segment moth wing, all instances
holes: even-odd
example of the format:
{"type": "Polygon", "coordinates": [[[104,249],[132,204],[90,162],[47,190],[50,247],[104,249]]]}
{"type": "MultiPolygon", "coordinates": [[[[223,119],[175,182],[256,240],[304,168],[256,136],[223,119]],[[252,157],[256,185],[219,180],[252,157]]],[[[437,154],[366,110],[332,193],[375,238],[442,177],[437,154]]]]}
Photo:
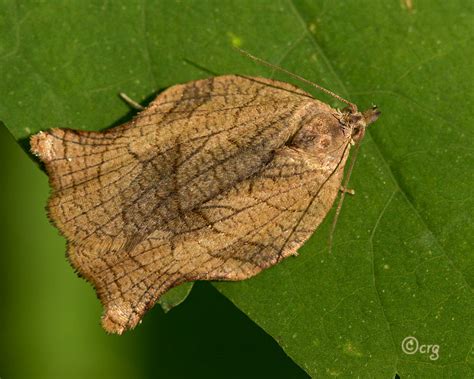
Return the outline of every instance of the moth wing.
{"type": "Polygon", "coordinates": [[[233,188],[187,213],[170,225],[174,233],[155,232],[146,247],[141,245],[125,260],[116,264],[114,269],[125,274],[117,276],[108,275],[100,285],[103,292],[108,293],[103,302],[105,309],[103,324],[107,330],[120,332],[136,325],[147,309],[153,306],[157,299],[170,288],[189,280],[240,280],[248,278],[294,254],[323,220],[338,193],[348,149],[342,150],[340,162],[329,170],[320,166],[306,154],[284,146],[259,174],[243,180],[233,188]],[[130,271],[130,261],[134,262],[134,268],[130,271]]]}
{"type": "MultiPolygon", "coordinates": [[[[191,250],[179,248],[184,242],[179,239],[201,232],[202,227],[212,221],[204,209],[194,212],[224,193],[235,191],[234,187],[243,185],[272,160],[276,151],[284,146],[305,120],[303,109],[310,96],[293,86],[265,79],[232,76],[214,78],[173,87],[159,95],[146,110],[129,123],[102,133],[55,129],[32,136],[32,149],[45,164],[53,191],[48,208],[52,220],[68,240],[68,256],[75,269],[93,284],[107,310],[104,325],[109,330],[120,331],[133,325],[158,294],[180,282],[198,277],[198,271],[188,274],[182,263],[192,267],[199,262],[190,258],[191,250]]],[[[215,269],[213,278],[224,278],[224,274],[215,269]]],[[[217,243],[217,233],[204,236],[217,243]]],[[[191,246],[196,240],[187,238],[186,246],[191,246]]],[[[285,257],[290,250],[285,249],[281,254],[285,257]]]]}
{"type": "Polygon", "coordinates": [[[108,131],[104,133],[66,129],[52,129],[32,136],[30,141],[31,151],[41,159],[47,172],[52,192],[48,204],[48,210],[50,218],[70,243],[87,240],[93,233],[97,225],[107,225],[107,230],[104,234],[122,226],[117,223],[109,223],[121,205],[116,200],[120,193],[131,184],[138,174],[140,162],[129,153],[128,143],[127,139],[108,131]]]}
{"type": "Polygon", "coordinates": [[[145,137],[136,137],[134,153],[142,163],[142,174],[133,184],[134,192],[122,200],[128,211],[125,215],[128,234],[136,237],[127,245],[130,250],[147,235],[168,223],[171,214],[179,215],[210,199],[261,169],[271,158],[274,151],[284,145],[301,126],[303,121],[301,109],[312,99],[303,91],[291,85],[266,79],[235,76],[222,76],[175,86],[159,95],[133,122],[133,133],[142,133],[145,137]]]}
{"type": "Polygon", "coordinates": [[[264,79],[228,76],[202,80],[172,87],[165,91],[131,122],[101,133],[66,129],[52,129],[33,136],[31,140],[32,151],[44,162],[53,192],[48,206],[51,219],[72,244],[96,246],[98,238],[103,251],[125,245],[130,251],[151,232],[166,225],[171,215],[181,213],[205,201],[252,174],[271,157],[272,151],[286,142],[297,125],[291,117],[305,93],[293,86],[264,79]]]}

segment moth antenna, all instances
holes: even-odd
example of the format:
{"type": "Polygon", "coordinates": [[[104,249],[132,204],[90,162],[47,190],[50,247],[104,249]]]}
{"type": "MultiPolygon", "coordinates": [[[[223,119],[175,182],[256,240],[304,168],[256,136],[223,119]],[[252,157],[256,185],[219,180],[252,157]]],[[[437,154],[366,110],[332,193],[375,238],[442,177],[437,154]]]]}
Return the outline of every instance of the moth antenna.
{"type": "Polygon", "coordinates": [[[247,57],[261,64],[269,67],[273,69],[284,73],[295,79],[310,85],[329,95],[346,104],[349,105],[353,113],[357,112],[357,106],[333,92],[317,84],[306,79],[283,68],[273,64],[253,55],[246,51],[237,47],[232,47],[235,49],[242,55],[247,57]]]}
{"type": "MultiPolygon", "coordinates": [[[[346,191],[343,190],[337,206],[337,207],[332,224],[330,231],[328,245],[329,253],[333,252],[332,251],[333,241],[333,237],[337,223],[342,207],[345,196],[346,191]]],[[[347,189],[348,184],[353,170],[358,153],[359,152],[360,142],[358,142],[355,148],[354,154],[351,158],[350,165],[348,171],[344,180],[343,189],[347,189]]]]}

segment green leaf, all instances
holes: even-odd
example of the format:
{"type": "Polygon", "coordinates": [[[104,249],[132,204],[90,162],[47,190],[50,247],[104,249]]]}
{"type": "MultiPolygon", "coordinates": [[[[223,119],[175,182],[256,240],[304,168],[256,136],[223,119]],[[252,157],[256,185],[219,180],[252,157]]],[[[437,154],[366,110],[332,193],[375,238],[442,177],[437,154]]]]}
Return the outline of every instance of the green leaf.
{"type": "MultiPolygon", "coordinates": [[[[114,125],[130,117],[129,109],[116,96],[121,91],[144,103],[159,89],[214,74],[235,73],[292,79],[247,60],[230,48],[234,44],[322,85],[366,108],[374,101],[382,111],[382,118],[368,130],[351,181],[357,195],[346,199],[336,230],[332,255],[326,250],[330,222],[325,222],[295,258],[291,258],[252,279],[235,283],[216,283],[217,288],[274,338],[292,358],[312,376],[391,377],[397,372],[401,377],[473,377],[473,308],[474,261],[472,257],[473,235],[473,117],[472,24],[474,20],[472,2],[458,0],[406,1],[245,1],[165,1],[127,2],[3,3],[1,14],[0,67],[2,73],[0,107],[0,117],[19,141],[39,130],[58,126],[94,130],[114,125]],[[413,335],[420,345],[414,355],[402,351],[402,340],[413,335]],[[434,344],[439,346],[438,355],[431,351],[434,344]]],[[[332,105],[339,105],[334,100],[303,86],[332,105]]]]}
{"type": "Polygon", "coordinates": [[[158,301],[165,313],[169,311],[176,306],[177,306],[183,302],[192,290],[193,285],[192,281],[187,283],[184,283],[178,286],[171,289],[163,295],[161,297],[158,301]]]}

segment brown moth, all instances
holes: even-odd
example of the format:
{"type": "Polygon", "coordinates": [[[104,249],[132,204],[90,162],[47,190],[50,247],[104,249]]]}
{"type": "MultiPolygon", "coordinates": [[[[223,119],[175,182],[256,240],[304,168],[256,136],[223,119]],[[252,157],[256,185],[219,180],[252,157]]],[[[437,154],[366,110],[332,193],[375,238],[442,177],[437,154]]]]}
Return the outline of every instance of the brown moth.
{"type": "Polygon", "coordinates": [[[103,132],[53,129],[31,136],[31,149],[44,163],[53,191],[48,204],[49,216],[68,242],[68,259],[76,271],[93,285],[104,308],[101,325],[109,332],[120,333],[134,327],[165,291],[186,281],[203,280],[242,280],[250,277],[296,253],[322,221],[332,205],[338,193],[351,146],[363,137],[366,126],[376,120],[379,114],[376,108],[360,113],[354,105],[341,111],[315,99],[308,93],[290,84],[265,78],[228,75],[173,86],[162,93],[131,121],[103,132]]]}

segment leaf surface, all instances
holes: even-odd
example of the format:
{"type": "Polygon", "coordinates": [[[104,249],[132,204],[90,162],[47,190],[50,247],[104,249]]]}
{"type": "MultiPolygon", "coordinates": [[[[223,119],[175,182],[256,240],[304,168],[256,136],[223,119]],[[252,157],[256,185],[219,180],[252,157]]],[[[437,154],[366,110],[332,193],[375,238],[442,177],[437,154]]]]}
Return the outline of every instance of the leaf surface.
{"type": "MultiPolygon", "coordinates": [[[[272,77],[297,84],[290,78],[243,58],[230,47],[238,46],[320,84],[353,101],[363,110],[375,102],[382,111],[382,117],[367,133],[349,186],[357,191],[354,197],[346,198],[336,231],[332,255],[326,250],[331,216],[300,251],[300,256],[288,260],[250,280],[236,283],[215,283],[216,287],[276,340],[293,360],[313,376],[431,376],[472,377],[473,301],[474,262],[472,257],[473,235],[473,104],[472,43],[473,3],[464,1],[319,1],[289,1],[189,2],[157,1],[132,2],[2,3],[0,58],[1,81],[0,116],[14,136],[26,147],[25,138],[38,130],[56,127],[97,130],[117,124],[131,117],[131,111],[116,96],[122,91],[144,104],[160,89],[215,74],[234,73],[272,77]],[[439,345],[438,358],[425,352],[403,353],[401,342],[408,336],[416,337],[420,345],[439,345]]],[[[301,86],[335,106],[339,103],[305,86],[301,86]]]]}

